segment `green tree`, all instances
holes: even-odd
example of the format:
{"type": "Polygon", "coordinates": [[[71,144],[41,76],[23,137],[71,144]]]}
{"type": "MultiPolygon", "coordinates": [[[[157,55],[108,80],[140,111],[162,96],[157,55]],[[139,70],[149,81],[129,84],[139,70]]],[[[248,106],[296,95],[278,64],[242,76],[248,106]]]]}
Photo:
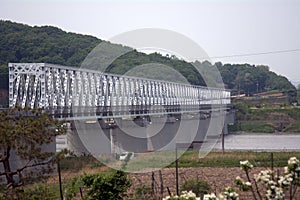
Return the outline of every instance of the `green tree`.
{"type": "Polygon", "coordinates": [[[36,177],[51,171],[52,162],[54,159],[54,152],[49,152],[45,151],[49,144],[52,143],[56,135],[65,133],[66,129],[62,121],[56,120],[40,109],[33,109],[35,110],[27,109],[16,108],[12,109],[4,110],[0,112],[0,162],[2,165],[2,171],[0,167],[0,176],[4,176],[7,183],[7,188],[14,188],[23,185],[27,174],[28,170],[24,173],[26,169],[31,168],[31,171],[36,177]],[[16,163],[16,160],[24,161],[20,165],[14,167],[11,165],[16,163]],[[19,180],[17,183],[16,179],[19,180]]]}
{"type": "Polygon", "coordinates": [[[125,193],[130,186],[131,184],[130,180],[127,178],[127,174],[125,172],[121,171],[113,171],[113,172],[105,174],[98,174],[86,175],[82,178],[83,184],[87,189],[87,193],[88,199],[93,200],[120,200],[124,198],[125,193]]]}

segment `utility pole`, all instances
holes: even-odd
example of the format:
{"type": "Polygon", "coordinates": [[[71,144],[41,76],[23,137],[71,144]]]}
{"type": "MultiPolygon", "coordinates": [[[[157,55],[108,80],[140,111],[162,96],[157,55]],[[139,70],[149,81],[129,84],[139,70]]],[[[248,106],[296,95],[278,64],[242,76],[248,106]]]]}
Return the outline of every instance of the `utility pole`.
{"type": "Polygon", "coordinates": [[[224,127],[222,130],[222,151],[223,155],[225,151],[225,146],[224,133],[224,127]]]}
{"type": "Polygon", "coordinates": [[[176,147],[176,153],[175,151],[176,157],[176,162],[175,160],[176,168],[176,195],[179,196],[179,187],[178,172],[178,158],[177,145],[176,145],[175,149],[176,147]]]}
{"type": "Polygon", "coordinates": [[[57,167],[59,178],[59,182],[60,196],[61,200],[63,200],[62,184],[61,177],[61,172],[59,160],[57,162],[57,167]]]}

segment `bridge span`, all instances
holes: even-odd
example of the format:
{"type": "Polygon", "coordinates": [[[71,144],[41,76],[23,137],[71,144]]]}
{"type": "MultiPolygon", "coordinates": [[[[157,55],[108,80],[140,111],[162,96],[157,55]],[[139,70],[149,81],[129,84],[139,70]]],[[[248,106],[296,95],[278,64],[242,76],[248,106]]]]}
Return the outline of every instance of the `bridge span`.
{"type": "Polygon", "coordinates": [[[211,88],[172,82],[105,73],[93,70],[56,65],[44,63],[9,63],[9,107],[17,106],[35,108],[43,108],[47,110],[57,118],[74,119],[93,117],[102,118],[139,116],[143,116],[163,114],[175,114],[197,112],[214,109],[225,109],[230,103],[230,91],[219,88],[211,88]]]}
{"type": "Polygon", "coordinates": [[[211,149],[219,138],[221,133],[227,133],[227,124],[233,122],[233,114],[230,110],[230,91],[220,88],[213,88],[166,81],[112,74],[86,69],[43,63],[9,63],[9,107],[17,106],[35,108],[43,108],[56,118],[64,119],[70,122],[69,133],[65,136],[56,141],[56,147],[67,148],[79,154],[83,152],[95,155],[117,153],[124,151],[143,152],[152,151],[171,150],[179,147],[190,148],[191,143],[196,149],[203,145],[206,150],[211,149]]]}

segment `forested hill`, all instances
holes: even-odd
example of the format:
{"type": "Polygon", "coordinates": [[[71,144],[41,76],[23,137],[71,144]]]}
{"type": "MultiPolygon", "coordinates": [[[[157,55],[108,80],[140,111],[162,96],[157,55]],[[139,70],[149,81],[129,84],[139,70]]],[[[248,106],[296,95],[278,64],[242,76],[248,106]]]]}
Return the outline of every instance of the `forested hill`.
{"type": "MultiPolygon", "coordinates": [[[[10,62],[44,62],[56,64],[60,64],[70,66],[79,66],[91,50],[98,44],[103,41],[95,37],[84,35],[66,32],[58,28],[50,26],[34,27],[13,22],[0,20],[0,89],[6,89],[8,84],[7,75],[7,64],[10,62]]],[[[267,66],[254,66],[247,64],[238,65],[234,64],[228,64],[216,63],[225,84],[227,88],[241,93],[252,94],[257,92],[261,92],[269,90],[281,90],[279,91],[295,90],[295,88],[285,77],[279,76],[273,72],[271,72],[267,66]]],[[[192,64],[200,66],[205,69],[209,69],[213,65],[207,61],[201,62],[189,63],[185,61],[178,59],[174,56],[165,57],[157,53],[154,53],[149,55],[133,50],[113,62],[108,68],[108,72],[121,74],[138,65],[150,63],[158,63],[170,66],[183,75],[192,84],[205,85],[203,79],[192,64]]],[[[129,48],[119,45],[115,45],[115,48],[129,48]]],[[[204,73],[205,76],[209,76],[209,73],[204,73]]]]}
{"type": "Polygon", "coordinates": [[[83,35],[72,33],[68,33],[58,28],[50,26],[34,27],[7,21],[0,21],[0,65],[5,65],[9,62],[43,62],[61,64],[72,66],[78,65],[95,46],[101,42],[101,40],[91,36],[83,35]]]}

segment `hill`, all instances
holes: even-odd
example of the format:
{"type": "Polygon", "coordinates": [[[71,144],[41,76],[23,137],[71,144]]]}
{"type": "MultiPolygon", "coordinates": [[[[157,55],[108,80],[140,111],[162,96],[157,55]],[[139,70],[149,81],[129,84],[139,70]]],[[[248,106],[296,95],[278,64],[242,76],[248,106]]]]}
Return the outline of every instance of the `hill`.
{"type": "MultiPolygon", "coordinates": [[[[0,100],[0,104],[5,104],[2,99],[6,99],[8,84],[7,64],[10,62],[43,62],[73,66],[79,66],[83,61],[91,50],[101,42],[111,45],[112,50],[121,50],[128,47],[109,43],[95,37],[73,33],[66,32],[58,28],[50,26],[34,27],[13,22],[0,20],[0,100]]],[[[214,64],[219,70],[223,79],[226,88],[232,90],[233,93],[243,93],[247,95],[251,95],[258,92],[263,92],[271,90],[285,91],[296,90],[294,86],[289,82],[287,78],[280,76],[270,71],[268,66],[257,66],[246,64],[223,64],[219,62],[214,64]]],[[[171,67],[181,74],[193,85],[206,85],[204,79],[194,66],[201,68],[201,73],[209,81],[212,76],[212,64],[206,61],[202,62],[197,61],[193,63],[189,63],[174,56],[165,57],[158,53],[148,55],[132,49],[129,52],[123,55],[110,64],[106,71],[112,73],[123,74],[140,65],[152,63],[157,63],[171,67]]],[[[168,80],[178,81],[177,73],[162,77],[168,80]]],[[[146,71],[141,70],[135,73],[139,76],[146,75],[146,71]]],[[[160,73],[152,75],[160,78],[160,73]]],[[[155,65],[150,65],[146,67],[152,67],[155,65]]],[[[219,84],[222,80],[217,80],[219,84]]]]}

